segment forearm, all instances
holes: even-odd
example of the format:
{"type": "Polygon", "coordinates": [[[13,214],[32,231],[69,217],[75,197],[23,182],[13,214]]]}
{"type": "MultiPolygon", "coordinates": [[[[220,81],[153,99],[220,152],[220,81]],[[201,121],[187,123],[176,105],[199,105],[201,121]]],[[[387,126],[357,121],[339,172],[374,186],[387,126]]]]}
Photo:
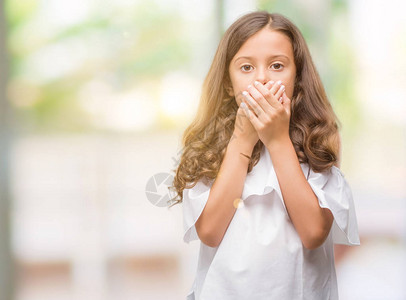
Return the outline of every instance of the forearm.
{"type": "Polygon", "coordinates": [[[267,146],[270,153],[286,207],[290,218],[303,243],[306,248],[314,248],[324,241],[330,230],[332,222],[332,216],[329,210],[320,207],[318,200],[311,187],[307,181],[304,175],[291,140],[287,137],[282,141],[267,146]]]}
{"type": "Polygon", "coordinates": [[[196,229],[201,240],[206,244],[212,247],[217,247],[220,243],[236,210],[235,201],[241,197],[249,163],[249,159],[241,155],[240,152],[250,156],[254,146],[244,144],[241,139],[233,138],[227,146],[226,152],[216,179],[211,188],[208,200],[204,209],[196,224],[196,229]]]}

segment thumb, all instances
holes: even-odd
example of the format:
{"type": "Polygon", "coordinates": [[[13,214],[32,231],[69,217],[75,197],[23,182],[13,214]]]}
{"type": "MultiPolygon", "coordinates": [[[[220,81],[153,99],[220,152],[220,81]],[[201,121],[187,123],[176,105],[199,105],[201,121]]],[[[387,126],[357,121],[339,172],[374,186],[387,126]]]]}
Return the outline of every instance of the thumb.
{"type": "Polygon", "coordinates": [[[291,99],[288,97],[287,96],[285,92],[284,92],[282,96],[283,97],[282,102],[283,107],[284,107],[286,112],[290,115],[291,111],[291,99]]]}

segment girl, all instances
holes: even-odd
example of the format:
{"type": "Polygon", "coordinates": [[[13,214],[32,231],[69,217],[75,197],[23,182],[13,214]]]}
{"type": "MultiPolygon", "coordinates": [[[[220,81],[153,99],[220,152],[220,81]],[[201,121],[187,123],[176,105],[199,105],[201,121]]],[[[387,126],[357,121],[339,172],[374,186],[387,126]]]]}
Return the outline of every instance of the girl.
{"type": "Polygon", "coordinates": [[[217,300],[240,299],[338,299],[337,284],[334,264],[333,243],[360,245],[351,190],[339,168],[340,143],[337,119],[328,100],[304,39],[298,28],[282,15],[263,12],[253,12],[239,18],[224,34],[204,83],[197,115],[183,135],[183,151],[173,183],[178,199],[173,199],[175,204],[183,201],[184,242],[201,239],[197,275],[187,299],[217,300]]]}

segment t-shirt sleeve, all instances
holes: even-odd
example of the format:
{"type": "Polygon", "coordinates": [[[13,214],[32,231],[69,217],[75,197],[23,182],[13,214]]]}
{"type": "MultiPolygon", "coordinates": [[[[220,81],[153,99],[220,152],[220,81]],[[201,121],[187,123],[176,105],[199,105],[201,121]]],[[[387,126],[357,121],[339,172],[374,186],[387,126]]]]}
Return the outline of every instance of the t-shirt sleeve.
{"type": "Polygon", "coordinates": [[[184,242],[188,243],[191,241],[199,239],[195,226],[195,224],[202,212],[207,202],[209,195],[212,183],[200,179],[193,188],[186,189],[186,187],[183,191],[183,198],[182,202],[183,208],[183,220],[184,234],[183,238],[184,242]]]}
{"type": "Polygon", "coordinates": [[[332,213],[334,217],[332,228],[332,236],[334,244],[356,245],[360,245],[357,221],[352,193],[351,189],[342,172],[337,167],[333,166],[329,172],[317,173],[310,171],[308,181],[318,199],[319,205],[324,208],[328,208],[332,213]]]}

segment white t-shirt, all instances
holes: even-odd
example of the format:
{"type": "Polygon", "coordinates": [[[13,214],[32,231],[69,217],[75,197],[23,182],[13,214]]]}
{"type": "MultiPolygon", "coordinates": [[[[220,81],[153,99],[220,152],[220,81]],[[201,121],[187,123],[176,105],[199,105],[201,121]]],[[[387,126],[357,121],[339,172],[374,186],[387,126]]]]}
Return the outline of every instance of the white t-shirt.
{"type": "MultiPolygon", "coordinates": [[[[187,296],[187,300],[216,300],[275,299],[280,300],[289,299],[333,300],[338,299],[337,282],[334,262],[333,243],[352,245],[360,245],[356,216],[350,187],[339,169],[334,167],[328,172],[316,173],[311,170],[308,177],[308,164],[300,164],[310,186],[318,197],[319,205],[330,209],[335,217],[332,228],[325,242],[318,248],[311,250],[304,247],[287,213],[274,168],[267,148],[263,146],[259,162],[246,177],[241,197],[242,201],[235,213],[219,246],[210,247],[201,242],[196,275],[192,288],[187,296]]],[[[188,243],[199,239],[194,225],[204,208],[214,181],[199,180],[195,187],[183,190],[183,205],[184,241],[188,243]]]]}

